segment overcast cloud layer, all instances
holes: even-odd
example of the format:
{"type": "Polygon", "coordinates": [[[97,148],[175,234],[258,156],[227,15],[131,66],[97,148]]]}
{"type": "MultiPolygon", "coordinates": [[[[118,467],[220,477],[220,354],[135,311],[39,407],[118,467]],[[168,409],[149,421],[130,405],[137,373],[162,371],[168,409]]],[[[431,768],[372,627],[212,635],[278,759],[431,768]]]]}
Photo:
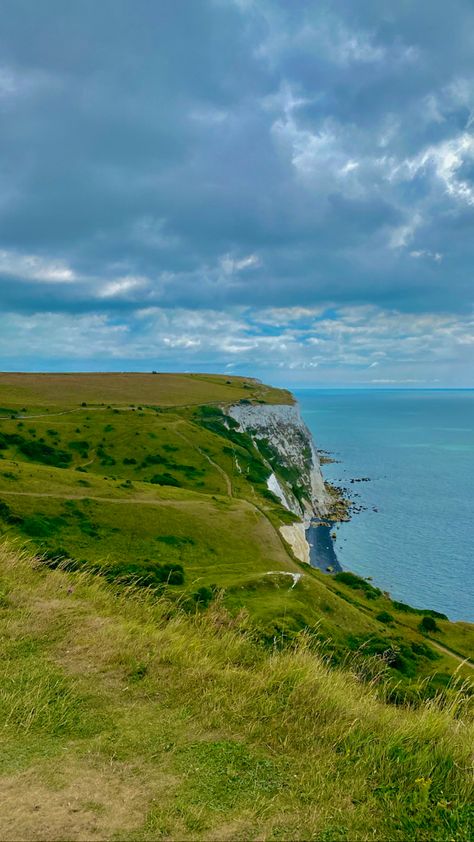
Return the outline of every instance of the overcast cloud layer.
{"type": "Polygon", "coordinates": [[[473,385],[474,147],[474,5],[468,0],[298,2],[254,0],[0,0],[0,362],[3,369],[164,369],[229,371],[256,375],[277,383],[434,386],[473,385]]]}

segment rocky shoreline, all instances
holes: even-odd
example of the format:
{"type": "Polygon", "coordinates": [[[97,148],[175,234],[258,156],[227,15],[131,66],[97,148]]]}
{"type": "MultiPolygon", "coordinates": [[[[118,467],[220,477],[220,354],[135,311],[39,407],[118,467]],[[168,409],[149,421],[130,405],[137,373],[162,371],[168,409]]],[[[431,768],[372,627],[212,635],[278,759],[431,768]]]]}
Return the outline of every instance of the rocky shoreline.
{"type": "MultiPolygon", "coordinates": [[[[306,529],[306,537],[310,550],[310,565],[326,573],[330,574],[342,571],[342,567],[338,559],[335,544],[337,537],[335,528],[338,523],[349,522],[354,515],[366,510],[368,508],[357,502],[355,498],[361,496],[345,486],[341,486],[325,481],[325,487],[330,501],[326,515],[322,517],[314,517],[306,529]]],[[[321,466],[328,464],[338,464],[342,461],[335,458],[331,452],[323,450],[318,450],[319,462],[321,466]]],[[[351,478],[349,483],[370,482],[370,477],[351,478]]],[[[372,507],[374,511],[378,511],[376,507],[372,507]]]]}
{"type": "MultiPolygon", "coordinates": [[[[349,521],[352,516],[364,508],[355,499],[358,495],[349,487],[331,483],[323,478],[321,466],[342,462],[333,453],[316,448],[310,431],[302,418],[297,404],[252,404],[247,401],[225,407],[230,423],[234,423],[239,431],[250,436],[255,446],[263,456],[271,473],[267,480],[268,490],[290,511],[299,518],[297,522],[279,527],[281,534],[299,560],[328,573],[338,572],[342,569],[337,557],[335,546],[337,524],[349,521]]],[[[350,484],[369,481],[366,476],[351,480],[350,484]]]]}

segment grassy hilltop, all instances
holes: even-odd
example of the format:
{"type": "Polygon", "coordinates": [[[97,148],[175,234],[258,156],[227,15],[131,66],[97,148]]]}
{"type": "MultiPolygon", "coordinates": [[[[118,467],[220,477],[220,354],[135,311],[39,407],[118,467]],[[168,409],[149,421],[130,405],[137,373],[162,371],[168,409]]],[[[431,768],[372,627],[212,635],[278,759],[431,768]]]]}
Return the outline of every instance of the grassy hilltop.
{"type": "Polygon", "coordinates": [[[0,374],[0,617],[5,651],[0,710],[6,724],[3,781],[9,806],[0,822],[0,838],[223,838],[405,839],[468,838],[468,797],[459,771],[467,768],[463,724],[471,691],[458,681],[471,681],[474,658],[474,627],[395,602],[371,584],[347,573],[329,577],[296,561],[278,529],[295,519],[265,486],[270,471],[280,469],[225,417],[226,405],[238,402],[293,403],[292,395],[250,379],[212,375],[112,374],[0,374]],[[32,814],[14,812],[17,792],[24,792],[32,814]],[[36,802],[45,805],[39,823],[36,802]],[[76,803],[72,817],[64,805],[76,803]]]}
{"type": "Polygon", "coordinates": [[[0,756],[0,839],[5,840],[149,840],[166,839],[249,840],[383,840],[391,841],[471,840],[473,814],[469,772],[474,734],[465,691],[415,708],[386,704],[374,678],[368,683],[360,666],[329,667],[312,638],[303,635],[290,647],[270,650],[256,641],[243,614],[232,618],[218,600],[207,611],[189,615],[162,596],[157,599],[144,591],[107,584],[101,576],[49,569],[22,552],[0,547],[2,670],[0,705],[2,749],[0,756]]]}
{"type": "Polygon", "coordinates": [[[154,406],[178,406],[218,402],[232,402],[249,398],[267,403],[294,403],[291,394],[286,390],[269,387],[251,378],[207,374],[157,373],[0,373],[0,395],[8,404],[20,406],[25,400],[32,406],[68,407],[75,408],[85,400],[97,404],[112,403],[122,406],[142,403],[154,406]]]}

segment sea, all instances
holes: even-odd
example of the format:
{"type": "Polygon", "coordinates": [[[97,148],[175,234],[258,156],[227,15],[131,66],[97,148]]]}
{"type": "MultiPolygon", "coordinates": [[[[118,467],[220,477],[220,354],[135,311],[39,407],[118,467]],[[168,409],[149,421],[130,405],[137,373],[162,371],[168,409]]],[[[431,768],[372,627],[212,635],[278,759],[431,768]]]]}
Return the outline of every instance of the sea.
{"type": "Polygon", "coordinates": [[[341,524],[319,536],[320,546],[312,551],[323,553],[325,564],[336,570],[341,568],[372,579],[373,584],[389,592],[392,598],[422,608],[431,608],[446,614],[452,620],[474,621],[474,390],[394,390],[294,389],[304,420],[311,431],[317,448],[329,452],[335,462],[322,466],[324,477],[335,485],[347,488],[357,510],[349,522],[341,524]],[[336,533],[334,543],[329,535],[336,533]]]}

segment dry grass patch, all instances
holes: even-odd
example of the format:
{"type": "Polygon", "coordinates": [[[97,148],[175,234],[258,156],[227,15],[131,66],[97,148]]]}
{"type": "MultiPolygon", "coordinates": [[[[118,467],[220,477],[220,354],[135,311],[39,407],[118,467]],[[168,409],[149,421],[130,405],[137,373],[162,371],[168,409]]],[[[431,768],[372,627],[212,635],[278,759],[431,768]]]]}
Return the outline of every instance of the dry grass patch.
{"type": "Polygon", "coordinates": [[[37,765],[19,774],[0,779],[0,838],[6,842],[23,840],[56,842],[54,840],[112,840],[117,832],[128,833],[141,826],[145,810],[156,800],[168,800],[176,782],[172,775],[158,774],[157,767],[145,769],[133,764],[113,762],[92,765],[80,760],[73,761],[56,758],[49,762],[37,765]]]}
{"type": "Polygon", "coordinates": [[[150,373],[0,373],[0,403],[4,406],[14,405],[39,406],[78,406],[82,403],[127,405],[132,403],[164,406],[189,405],[213,402],[236,402],[240,399],[256,398],[269,402],[293,403],[293,399],[287,391],[264,386],[253,379],[234,376],[169,373],[154,374],[150,373]]]}

